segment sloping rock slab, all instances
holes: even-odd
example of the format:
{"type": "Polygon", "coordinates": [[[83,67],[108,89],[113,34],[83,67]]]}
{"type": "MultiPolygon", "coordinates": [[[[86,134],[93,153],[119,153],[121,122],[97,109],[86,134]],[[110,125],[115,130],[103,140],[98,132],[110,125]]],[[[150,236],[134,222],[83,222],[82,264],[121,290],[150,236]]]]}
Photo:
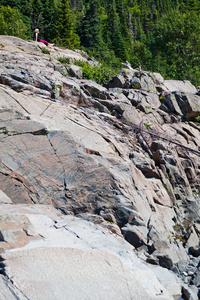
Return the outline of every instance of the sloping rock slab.
{"type": "Polygon", "coordinates": [[[72,300],[83,299],[111,299],[122,300],[126,299],[149,300],[154,298],[148,294],[148,290],[145,290],[140,281],[137,272],[133,272],[125,270],[120,260],[114,255],[103,251],[93,250],[87,251],[79,249],[68,248],[39,248],[26,251],[15,252],[4,255],[7,259],[8,271],[10,277],[11,275],[15,286],[25,294],[28,299],[37,300],[45,300],[68,299],[72,300]]]}
{"type": "MultiPolygon", "coordinates": [[[[25,205],[7,205],[3,204],[2,209],[3,213],[17,214],[19,218],[27,217],[33,227],[35,232],[40,238],[35,240],[31,240],[23,248],[5,252],[1,256],[4,266],[4,273],[7,279],[10,283],[10,289],[15,297],[14,299],[48,300],[67,299],[74,300],[81,299],[94,300],[114,299],[141,300],[145,299],[150,300],[171,300],[173,299],[159,282],[156,276],[143,264],[139,260],[135,255],[132,247],[121,238],[114,235],[100,226],[73,216],[59,216],[56,210],[48,206],[37,205],[33,206],[25,205]],[[18,215],[23,212],[26,215],[18,215]]],[[[5,299],[13,299],[9,295],[9,291],[5,290],[5,299]]],[[[0,281],[0,286],[4,283],[0,281]]]]}

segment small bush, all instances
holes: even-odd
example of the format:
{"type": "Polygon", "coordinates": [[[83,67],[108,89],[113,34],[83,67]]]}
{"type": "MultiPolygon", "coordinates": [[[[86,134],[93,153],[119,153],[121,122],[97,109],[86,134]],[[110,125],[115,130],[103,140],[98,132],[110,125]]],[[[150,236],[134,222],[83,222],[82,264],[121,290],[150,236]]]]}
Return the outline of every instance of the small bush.
{"type": "Polygon", "coordinates": [[[200,122],[200,114],[198,117],[197,115],[194,119],[195,122],[200,122]]]}
{"type": "Polygon", "coordinates": [[[92,80],[100,84],[105,86],[112,78],[116,73],[116,70],[113,69],[109,67],[103,65],[99,65],[95,66],[91,65],[86,62],[78,60],[77,59],[74,63],[74,64],[79,66],[82,67],[83,78],[85,79],[92,80]]]}
{"type": "Polygon", "coordinates": [[[70,58],[69,57],[61,56],[63,57],[58,57],[57,59],[60,63],[65,64],[70,64],[70,58]]]}
{"type": "Polygon", "coordinates": [[[46,54],[50,55],[50,51],[46,48],[44,47],[43,46],[41,50],[43,54],[46,54]]]}

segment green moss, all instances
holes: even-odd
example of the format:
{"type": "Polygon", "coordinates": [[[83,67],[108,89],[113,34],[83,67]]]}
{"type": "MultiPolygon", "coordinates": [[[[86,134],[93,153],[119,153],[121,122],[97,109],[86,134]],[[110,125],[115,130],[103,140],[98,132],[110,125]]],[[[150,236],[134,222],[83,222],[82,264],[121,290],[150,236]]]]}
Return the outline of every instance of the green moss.
{"type": "Polygon", "coordinates": [[[183,224],[184,228],[187,229],[190,227],[190,223],[192,223],[188,220],[184,219],[183,224]]]}
{"type": "Polygon", "coordinates": [[[152,111],[152,107],[148,106],[150,107],[146,107],[146,111],[147,113],[151,113],[152,111]]]}
{"type": "Polygon", "coordinates": [[[186,239],[183,237],[179,235],[175,235],[175,239],[181,241],[184,245],[186,243],[186,239]]]}
{"type": "Polygon", "coordinates": [[[1,128],[3,133],[5,134],[9,134],[7,133],[9,132],[6,127],[2,127],[4,128],[1,128]]]}
{"type": "Polygon", "coordinates": [[[177,224],[173,226],[173,229],[176,231],[182,230],[180,229],[182,228],[181,225],[177,224]]]}

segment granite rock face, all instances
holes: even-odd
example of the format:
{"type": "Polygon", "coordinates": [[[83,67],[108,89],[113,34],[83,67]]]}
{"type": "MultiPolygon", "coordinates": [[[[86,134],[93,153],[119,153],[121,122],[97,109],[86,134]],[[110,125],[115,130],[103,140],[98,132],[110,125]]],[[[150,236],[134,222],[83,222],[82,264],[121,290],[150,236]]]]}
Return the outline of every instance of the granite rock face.
{"type": "Polygon", "coordinates": [[[58,57],[64,57],[73,62],[77,59],[88,60],[78,52],[52,47],[49,55],[42,53],[40,44],[11,37],[1,36],[1,42],[4,46],[0,51],[0,162],[0,204],[1,208],[0,223],[0,247],[2,251],[2,275],[0,285],[9,292],[11,284],[16,299],[23,299],[24,295],[30,299],[65,299],[64,291],[68,290],[72,299],[78,299],[81,294],[87,299],[168,299],[188,295],[198,300],[198,270],[199,259],[189,250],[197,248],[199,242],[200,158],[200,125],[193,119],[199,115],[200,99],[195,88],[189,82],[165,81],[160,74],[141,71],[124,69],[105,87],[81,78],[81,69],[63,65],[59,62],[58,57]],[[64,276],[65,284],[51,292],[51,285],[64,276]],[[170,279],[170,284],[159,275],[164,267],[170,279]],[[75,270],[72,276],[62,266],[63,259],[67,262],[66,269],[75,270]],[[41,278],[37,279],[36,268],[40,268],[41,278]],[[197,288],[195,292],[186,284],[194,284],[197,288]],[[24,269],[24,279],[20,274],[20,264],[24,269]],[[60,271],[51,276],[53,266],[60,271]],[[136,260],[140,267],[135,268],[131,260],[136,260]],[[104,246],[104,235],[110,239],[104,246]],[[130,250],[125,251],[112,249],[118,247],[130,250]],[[69,236],[65,232],[74,237],[68,244],[69,236]],[[98,290],[96,298],[90,297],[98,290]],[[73,286],[77,293],[70,293],[73,286]],[[35,278],[31,284],[31,273],[35,278]],[[48,258],[53,262],[50,268],[48,258]],[[83,273],[79,274],[78,264],[83,273]],[[30,261],[30,271],[26,268],[30,261]],[[114,275],[117,268],[120,274],[114,275]],[[99,236],[94,235],[95,231],[99,232],[99,236]],[[140,268],[145,270],[140,275],[140,268]],[[171,285],[172,280],[178,285],[171,285]],[[32,259],[38,263],[31,264],[32,259]],[[184,262],[180,270],[180,262],[184,262]],[[56,214],[60,216],[57,221],[56,214]]]}

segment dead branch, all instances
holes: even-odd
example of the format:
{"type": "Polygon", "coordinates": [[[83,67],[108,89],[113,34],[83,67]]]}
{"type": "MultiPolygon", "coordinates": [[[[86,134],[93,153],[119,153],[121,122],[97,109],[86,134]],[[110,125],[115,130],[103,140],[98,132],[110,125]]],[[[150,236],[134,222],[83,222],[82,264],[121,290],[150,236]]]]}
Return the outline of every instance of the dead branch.
{"type": "Polygon", "coordinates": [[[133,129],[135,132],[139,133],[143,132],[148,134],[152,136],[168,142],[176,145],[182,148],[194,153],[195,154],[200,156],[200,151],[194,149],[190,147],[183,145],[180,143],[176,141],[169,138],[163,136],[158,133],[152,132],[151,129],[147,130],[146,129],[142,129],[141,126],[133,125],[134,124],[129,124],[133,129]]]}

